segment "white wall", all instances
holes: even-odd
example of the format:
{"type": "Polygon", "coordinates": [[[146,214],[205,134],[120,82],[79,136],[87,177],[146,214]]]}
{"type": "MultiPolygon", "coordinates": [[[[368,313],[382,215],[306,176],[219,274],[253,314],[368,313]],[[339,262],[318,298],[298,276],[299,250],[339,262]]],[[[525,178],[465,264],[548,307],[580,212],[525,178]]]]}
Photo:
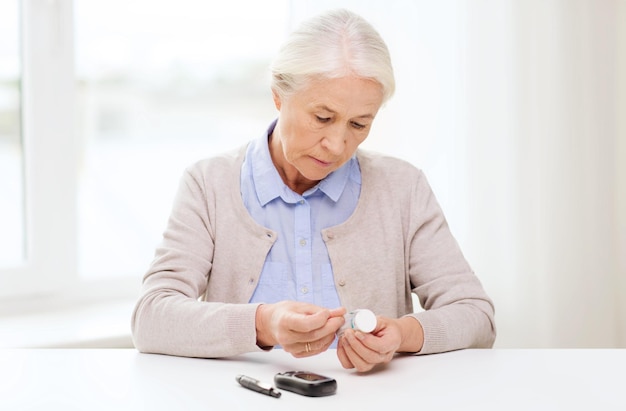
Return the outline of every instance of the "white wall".
{"type": "Polygon", "coordinates": [[[625,111],[626,1],[505,0],[452,1],[372,2],[295,1],[294,22],[329,7],[344,6],[360,13],[375,25],[389,44],[398,80],[398,93],[381,113],[366,146],[407,158],[426,172],[467,257],[495,302],[499,334],[496,347],[626,347],[626,286],[625,249],[626,194],[625,111]]]}
{"type": "Polygon", "coordinates": [[[468,18],[468,143],[471,225],[468,250],[479,273],[484,273],[499,308],[500,346],[595,347],[624,346],[623,336],[626,319],[619,311],[621,299],[626,298],[626,289],[618,287],[625,273],[618,260],[624,250],[617,237],[616,228],[624,216],[624,207],[618,208],[615,197],[623,187],[623,170],[619,170],[618,146],[625,136],[619,133],[619,90],[615,86],[624,75],[616,63],[616,57],[624,52],[624,41],[618,36],[619,1],[514,1],[509,3],[473,2],[468,18]]]}

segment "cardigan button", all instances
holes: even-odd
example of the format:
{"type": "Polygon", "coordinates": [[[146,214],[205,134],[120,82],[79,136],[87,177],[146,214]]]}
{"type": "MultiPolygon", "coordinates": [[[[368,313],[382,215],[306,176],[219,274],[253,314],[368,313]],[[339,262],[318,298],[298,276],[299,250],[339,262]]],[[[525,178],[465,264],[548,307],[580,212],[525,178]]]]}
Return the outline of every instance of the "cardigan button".
{"type": "Polygon", "coordinates": [[[345,280],[342,279],[338,281],[338,285],[342,287],[345,286],[345,280]]]}

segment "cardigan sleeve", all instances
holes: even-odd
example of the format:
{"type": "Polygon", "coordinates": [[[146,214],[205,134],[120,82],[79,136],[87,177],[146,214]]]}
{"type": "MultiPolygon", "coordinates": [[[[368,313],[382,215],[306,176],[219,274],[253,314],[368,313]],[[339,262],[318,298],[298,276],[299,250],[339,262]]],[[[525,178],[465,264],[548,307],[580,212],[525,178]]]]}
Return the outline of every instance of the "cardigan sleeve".
{"type": "Polygon", "coordinates": [[[212,267],[215,249],[215,215],[212,195],[203,183],[205,170],[197,166],[186,171],[181,180],[169,220],[160,245],[156,250],[155,257],[144,278],[140,297],[135,307],[131,322],[134,343],[138,351],[194,357],[220,357],[261,350],[256,344],[255,316],[258,305],[235,303],[226,299],[211,302],[203,301],[212,267]]]}
{"type": "Polygon", "coordinates": [[[409,227],[409,273],[413,289],[425,311],[413,315],[421,324],[424,330],[424,342],[421,354],[434,353],[466,348],[489,348],[493,346],[496,334],[493,304],[466,260],[451,232],[441,209],[430,186],[422,172],[418,170],[418,175],[412,188],[412,194],[409,227]]]}

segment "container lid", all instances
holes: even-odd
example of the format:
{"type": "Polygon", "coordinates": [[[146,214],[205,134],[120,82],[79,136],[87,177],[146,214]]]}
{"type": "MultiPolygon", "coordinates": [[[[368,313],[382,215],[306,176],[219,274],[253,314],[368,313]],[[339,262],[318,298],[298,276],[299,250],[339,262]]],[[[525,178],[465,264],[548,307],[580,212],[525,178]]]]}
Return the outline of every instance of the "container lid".
{"type": "Polygon", "coordinates": [[[375,315],[372,311],[365,309],[358,311],[355,315],[353,320],[354,328],[366,333],[372,332],[376,328],[377,320],[375,315]]]}

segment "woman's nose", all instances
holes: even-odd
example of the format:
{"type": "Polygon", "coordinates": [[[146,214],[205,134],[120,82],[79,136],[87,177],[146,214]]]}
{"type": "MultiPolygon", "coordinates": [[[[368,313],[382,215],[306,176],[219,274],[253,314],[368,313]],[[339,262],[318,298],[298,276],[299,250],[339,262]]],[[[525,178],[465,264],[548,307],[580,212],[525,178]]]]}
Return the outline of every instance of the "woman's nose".
{"type": "Polygon", "coordinates": [[[347,136],[347,131],[340,127],[336,127],[331,129],[322,140],[322,146],[332,154],[334,155],[338,155],[342,154],[345,148],[347,136]]]}

